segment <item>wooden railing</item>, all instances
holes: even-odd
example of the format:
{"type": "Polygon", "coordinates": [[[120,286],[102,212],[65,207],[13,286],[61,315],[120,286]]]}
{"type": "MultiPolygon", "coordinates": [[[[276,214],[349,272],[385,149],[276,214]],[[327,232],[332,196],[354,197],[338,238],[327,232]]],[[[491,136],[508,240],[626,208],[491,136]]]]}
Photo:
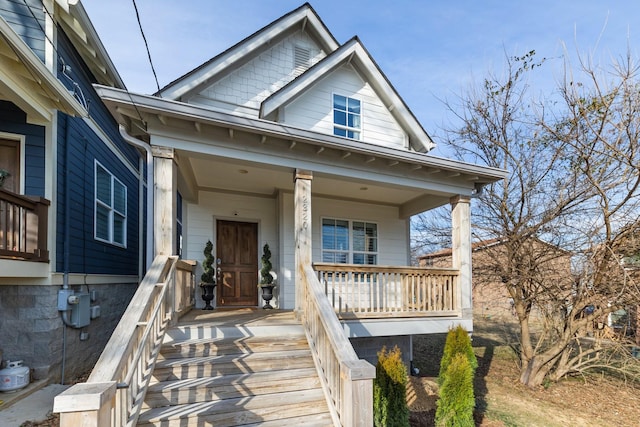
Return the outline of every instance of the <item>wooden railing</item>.
{"type": "Polygon", "coordinates": [[[107,344],[86,383],[77,384],[56,397],[54,403],[54,411],[60,413],[60,427],[87,426],[110,426],[114,427],[135,426],[143,403],[146,391],[165,332],[168,326],[177,320],[177,314],[192,307],[191,295],[195,284],[193,272],[196,263],[179,260],[175,257],[158,256],[152,264],[107,344]]]}
{"type": "Polygon", "coordinates": [[[44,262],[49,262],[49,253],[47,248],[48,218],[48,212],[49,200],[40,197],[22,196],[0,188],[0,257],[13,259],[44,262]]]}
{"type": "Polygon", "coordinates": [[[303,276],[298,284],[302,286],[302,309],[300,314],[315,361],[329,399],[335,422],[342,426],[356,426],[369,427],[373,425],[373,378],[375,378],[375,368],[367,361],[359,359],[345,334],[331,306],[326,298],[322,287],[312,266],[305,266],[303,276]]]}
{"type": "Polygon", "coordinates": [[[454,269],[439,269],[408,267],[315,263],[314,268],[326,295],[335,312],[343,319],[351,318],[414,316],[445,316],[460,315],[460,291],[458,281],[458,271],[454,269]]]}

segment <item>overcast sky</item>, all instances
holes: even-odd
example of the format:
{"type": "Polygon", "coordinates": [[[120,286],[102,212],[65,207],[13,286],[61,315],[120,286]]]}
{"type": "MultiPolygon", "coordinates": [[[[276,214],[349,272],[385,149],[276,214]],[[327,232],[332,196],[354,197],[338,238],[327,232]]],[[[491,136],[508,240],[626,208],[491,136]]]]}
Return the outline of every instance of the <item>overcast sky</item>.
{"type": "MultiPolygon", "coordinates": [[[[318,0],[309,2],[340,44],[357,35],[409,107],[436,141],[442,125],[451,119],[440,99],[453,99],[492,70],[498,72],[503,69],[505,55],[512,56],[535,50],[538,58],[545,58],[545,81],[537,83],[542,91],[549,90],[560,75],[565,47],[572,56],[578,51],[583,55],[592,54],[596,63],[611,63],[611,58],[625,55],[629,47],[635,56],[640,48],[640,2],[636,0],[540,0],[534,1],[500,0],[431,0],[318,0]]],[[[159,83],[163,87],[273,21],[303,4],[301,0],[136,0],[139,14],[159,83]]],[[[132,0],[81,0],[111,58],[130,91],[149,94],[157,90],[136,16],[132,0]]]]}

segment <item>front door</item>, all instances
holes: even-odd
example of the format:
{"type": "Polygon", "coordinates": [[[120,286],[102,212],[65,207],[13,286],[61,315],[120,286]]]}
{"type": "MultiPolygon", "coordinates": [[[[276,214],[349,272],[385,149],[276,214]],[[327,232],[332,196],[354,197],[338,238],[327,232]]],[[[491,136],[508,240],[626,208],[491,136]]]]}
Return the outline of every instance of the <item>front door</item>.
{"type": "Polygon", "coordinates": [[[216,252],[218,260],[217,302],[218,306],[256,306],[258,302],[258,293],[257,289],[258,278],[257,223],[251,223],[217,220],[217,248],[216,252]]]}

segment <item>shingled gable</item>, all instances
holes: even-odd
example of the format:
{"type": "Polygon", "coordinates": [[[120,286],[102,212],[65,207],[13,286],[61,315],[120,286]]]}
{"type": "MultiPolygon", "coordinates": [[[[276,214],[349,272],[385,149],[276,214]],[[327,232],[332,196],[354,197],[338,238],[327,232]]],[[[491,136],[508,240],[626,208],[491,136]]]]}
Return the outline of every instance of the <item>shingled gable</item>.
{"type": "Polygon", "coordinates": [[[185,75],[170,83],[155,94],[167,100],[184,101],[222,78],[268,49],[276,43],[291,34],[299,30],[303,30],[310,35],[325,53],[331,53],[339,47],[338,43],[308,2],[298,8],[278,19],[185,75]]]}
{"type": "Polygon", "coordinates": [[[427,152],[436,146],[429,136],[414,116],[367,51],[357,36],[355,36],[297,78],[273,94],[262,102],[260,110],[260,118],[275,120],[278,110],[289,104],[308,89],[339,67],[350,64],[363,79],[371,85],[376,94],[382,101],[393,116],[399,123],[409,136],[409,146],[417,152],[427,152]]]}

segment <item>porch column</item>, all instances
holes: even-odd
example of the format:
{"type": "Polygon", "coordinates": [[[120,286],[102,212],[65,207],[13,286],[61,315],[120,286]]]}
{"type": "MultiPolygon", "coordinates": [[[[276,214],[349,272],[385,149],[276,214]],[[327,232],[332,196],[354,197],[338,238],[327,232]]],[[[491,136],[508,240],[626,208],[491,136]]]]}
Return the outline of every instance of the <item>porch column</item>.
{"type": "Polygon", "coordinates": [[[177,204],[177,166],[175,162],[175,154],[173,148],[153,146],[152,151],[154,162],[154,180],[155,184],[154,193],[154,236],[155,256],[160,255],[174,255],[176,246],[176,234],[174,229],[177,218],[176,212],[177,204]]]}
{"type": "Polygon", "coordinates": [[[472,317],[472,276],[471,243],[470,208],[470,197],[460,195],[451,198],[450,201],[452,209],[452,263],[454,268],[459,270],[459,302],[463,317],[472,317]]]}
{"type": "Polygon", "coordinates": [[[296,313],[301,313],[303,302],[302,287],[298,285],[298,280],[304,276],[304,266],[310,264],[312,259],[312,250],[311,205],[311,190],[312,172],[296,169],[294,179],[294,204],[295,252],[295,263],[296,267],[295,276],[295,309],[296,313]]]}

